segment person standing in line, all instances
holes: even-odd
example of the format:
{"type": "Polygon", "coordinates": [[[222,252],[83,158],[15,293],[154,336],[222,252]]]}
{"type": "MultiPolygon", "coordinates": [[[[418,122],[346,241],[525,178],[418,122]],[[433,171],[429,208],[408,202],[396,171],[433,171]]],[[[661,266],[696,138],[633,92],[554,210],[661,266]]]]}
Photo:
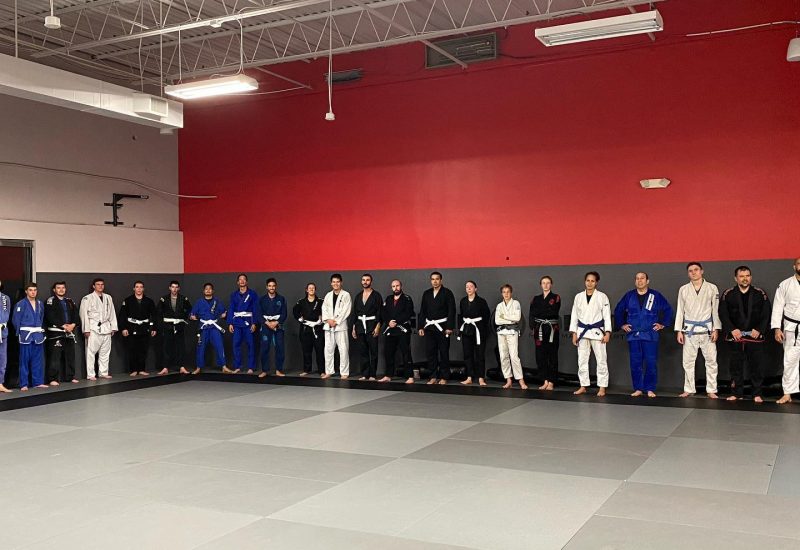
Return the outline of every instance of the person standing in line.
{"type": "Polygon", "coordinates": [[[466,385],[472,385],[474,379],[481,386],[486,386],[485,373],[485,354],[491,317],[491,312],[485,299],[477,295],[477,284],[470,280],[465,283],[466,296],[460,300],[459,306],[460,318],[459,338],[462,343],[462,349],[468,377],[460,383],[466,385]]]}
{"type": "Polygon", "coordinates": [[[581,387],[573,393],[577,395],[585,394],[590,384],[589,364],[590,354],[594,353],[597,364],[597,371],[598,397],[605,397],[609,379],[606,345],[609,341],[612,328],[610,305],[607,295],[596,289],[601,276],[595,271],[586,272],[584,279],[585,291],[579,293],[575,296],[571,313],[570,328],[573,343],[578,349],[578,374],[581,387]]]}
{"type": "Polygon", "coordinates": [[[109,373],[109,363],[113,336],[118,330],[117,318],[112,297],[104,292],[104,279],[95,277],[92,282],[92,292],[82,298],[80,308],[80,316],[83,333],[86,340],[86,357],[87,379],[91,381],[96,380],[95,358],[97,358],[100,378],[107,379],[113,378],[109,373]]]}
{"type": "Polygon", "coordinates": [[[774,330],[774,339],[783,346],[783,370],[782,381],[783,395],[776,403],[783,404],[792,402],[791,394],[799,392],[800,374],[798,368],[800,361],[800,256],[793,261],[793,275],[781,282],[776,291],[772,310],[770,327],[774,330]]]}
{"type": "Polygon", "coordinates": [[[323,301],[322,312],[323,325],[325,333],[325,372],[320,378],[327,379],[335,373],[335,353],[338,348],[340,363],[340,377],[344,380],[349,378],[349,355],[348,322],[352,307],[352,302],[350,294],[342,288],[342,276],[336,272],[330,278],[332,290],[327,293],[323,301]]]}
{"type": "Polygon", "coordinates": [[[537,366],[543,378],[543,383],[538,390],[553,391],[558,379],[558,356],[560,332],[559,325],[559,315],[561,304],[560,296],[552,291],[553,282],[551,276],[545,276],[540,279],[540,286],[543,292],[532,299],[529,310],[529,324],[535,345],[535,357],[537,366]]]}
{"type": "Polygon", "coordinates": [[[312,371],[314,354],[316,357],[318,374],[322,375],[325,371],[325,360],[324,356],[325,340],[322,327],[324,323],[321,318],[323,302],[316,294],[316,285],[312,283],[307,283],[305,292],[305,296],[296,302],[293,308],[293,315],[300,324],[299,336],[303,357],[303,371],[299,376],[308,376],[312,371]]]}
{"type": "Polygon", "coordinates": [[[426,350],[427,365],[430,372],[430,378],[427,384],[437,384],[446,385],[450,374],[449,355],[450,337],[455,328],[456,316],[456,309],[454,296],[452,292],[442,285],[442,274],[434,270],[430,276],[431,288],[423,292],[418,319],[419,335],[424,338],[426,350]]]}
{"type": "Polygon", "coordinates": [[[217,368],[224,369],[226,365],[223,337],[225,330],[221,324],[227,316],[227,312],[224,303],[214,296],[214,285],[209,282],[203,285],[203,299],[195,301],[190,314],[190,319],[199,323],[198,330],[198,338],[196,356],[196,365],[191,374],[197,375],[205,365],[205,354],[206,348],[209,344],[214,350],[217,368]]]}
{"type": "Polygon", "coordinates": [[[45,322],[47,334],[46,346],[47,366],[47,382],[52,386],[57,386],[62,382],[78,383],[75,373],[75,352],[76,336],[80,331],[80,317],[78,308],[72,300],[66,296],[67,289],[65,281],[58,281],[53,285],[51,290],[52,294],[45,303],[45,322]]]}
{"type": "Polygon", "coordinates": [[[44,355],[43,351],[45,339],[44,320],[44,304],[37,299],[38,289],[36,283],[31,282],[26,285],[25,290],[26,296],[16,304],[12,318],[20,344],[19,371],[19,385],[21,391],[26,392],[31,384],[37,388],[49,388],[44,382],[44,355]]]}
{"type": "Polygon", "coordinates": [[[372,274],[364,273],[361,279],[362,291],[356,298],[353,303],[350,319],[352,336],[359,352],[361,369],[359,380],[375,381],[377,378],[378,352],[381,323],[382,296],[372,288],[372,274]]]}
{"type": "Polygon", "coordinates": [[[133,287],[133,294],[123,300],[119,315],[121,332],[126,344],[128,359],[129,376],[134,377],[138,375],[148,376],[147,365],[147,360],[151,339],[156,336],[156,306],[153,300],[145,295],[145,289],[143,281],[135,281],[133,287]]]}
{"type": "Polygon", "coordinates": [[[228,329],[233,336],[233,370],[229,369],[227,366],[223,368],[223,372],[237,374],[242,370],[242,357],[241,348],[243,343],[247,349],[247,374],[254,374],[256,366],[255,345],[255,333],[258,329],[260,316],[258,303],[259,299],[257,293],[248,287],[248,278],[246,274],[242,273],[237,276],[237,289],[230,296],[227,315],[228,329]]]}
{"type": "Polygon", "coordinates": [[[269,357],[270,349],[275,348],[275,366],[276,376],[284,377],[285,342],[284,326],[288,316],[286,299],[277,293],[277,280],[269,277],[266,281],[267,294],[262,297],[259,302],[259,308],[263,325],[261,329],[261,372],[258,378],[263,378],[267,376],[270,370],[269,357]]]}
{"type": "Polygon", "coordinates": [[[386,365],[386,370],[384,375],[378,382],[390,382],[393,376],[397,374],[395,363],[398,352],[401,358],[403,375],[406,384],[414,384],[414,375],[410,344],[415,316],[414,305],[411,296],[403,292],[402,282],[398,279],[394,279],[391,283],[391,293],[384,302],[381,317],[385,323],[384,336],[384,349],[386,365]]]}
{"type": "Polygon", "coordinates": [[[517,380],[522,389],[529,389],[524,379],[524,374],[520,358],[518,345],[522,318],[521,306],[517,300],[513,299],[513,289],[510,284],[506,284],[501,287],[502,300],[495,309],[495,324],[497,328],[498,345],[502,372],[507,381],[502,388],[507,389],[512,387],[513,380],[517,380]]]}
{"type": "Polygon", "coordinates": [[[0,281],[0,393],[11,393],[12,391],[5,386],[5,376],[7,365],[8,341],[8,325],[12,312],[12,306],[10,297],[1,292],[3,288],[2,281],[0,281]]]}

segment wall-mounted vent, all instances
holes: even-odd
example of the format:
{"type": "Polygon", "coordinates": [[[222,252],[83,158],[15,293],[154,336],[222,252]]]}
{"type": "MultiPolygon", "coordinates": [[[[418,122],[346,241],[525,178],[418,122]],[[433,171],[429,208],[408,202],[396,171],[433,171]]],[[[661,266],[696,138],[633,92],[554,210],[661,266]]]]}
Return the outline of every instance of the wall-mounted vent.
{"type": "MultiPolygon", "coordinates": [[[[362,77],[362,68],[349,70],[331,72],[332,78],[332,84],[352,82],[360,80],[362,77]]],[[[326,84],[328,81],[328,73],[325,73],[324,77],[326,84]]]]}
{"type": "MultiPolygon", "coordinates": [[[[497,41],[496,32],[478,35],[474,35],[452,39],[435,41],[435,45],[465,63],[473,63],[497,59],[497,41]]],[[[434,68],[452,66],[455,62],[438,51],[426,46],[426,68],[434,68]]]]}
{"type": "Polygon", "coordinates": [[[167,100],[159,97],[141,93],[133,93],[133,111],[142,116],[155,119],[166,118],[169,114],[169,104],[167,100]]]}

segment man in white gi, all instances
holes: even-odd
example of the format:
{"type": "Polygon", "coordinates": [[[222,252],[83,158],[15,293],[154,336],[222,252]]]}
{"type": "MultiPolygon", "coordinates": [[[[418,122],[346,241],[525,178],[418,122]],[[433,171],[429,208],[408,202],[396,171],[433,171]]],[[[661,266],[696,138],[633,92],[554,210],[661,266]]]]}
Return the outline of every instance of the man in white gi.
{"type": "Polygon", "coordinates": [[[717,286],[704,280],[702,265],[698,262],[689,262],[686,268],[690,282],[679,289],[674,329],[677,334],[677,342],[683,346],[682,361],[685,374],[684,391],[679,397],[688,397],[696,394],[695,381],[695,365],[698,351],[701,351],[705,362],[706,374],[706,391],[709,398],[717,400],[717,379],[718,369],[716,344],[722,324],[719,315],[719,292],[717,286]]]}
{"type": "Polygon", "coordinates": [[[501,288],[502,300],[495,309],[495,324],[497,328],[497,337],[502,373],[506,380],[502,388],[507,389],[512,387],[513,380],[516,379],[522,389],[527,389],[518,350],[518,346],[522,315],[521,307],[518,301],[512,298],[513,287],[509,284],[505,284],[501,288]]]}
{"type": "Polygon", "coordinates": [[[349,375],[349,345],[347,320],[351,312],[352,303],[350,294],[342,288],[342,276],[337,273],[331,276],[331,291],[327,293],[323,301],[322,312],[322,317],[325,334],[325,374],[321,375],[323,379],[328,378],[334,374],[335,365],[334,364],[335,352],[338,347],[339,353],[341,379],[347,379],[349,375]]]}
{"type": "Polygon", "coordinates": [[[586,290],[576,295],[573,304],[569,329],[572,334],[572,344],[578,347],[578,374],[581,387],[573,393],[577,395],[585,394],[590,385],[589,366],[590,353],[594,352],[597,365],[598,398],[605,396],[609,380],[606,345],[609,341],[612,328],[610,305],[607,295],[595,288],[601,277],[593,270],[585,274],[584,282],[586,290]]]}
{"type": "Polygon", "coordinates": [[[800,332],[800,258],[796,258],[794,262],[794,275],[781,282],[776,291],[771,317],[771,326],[774,330],[776,341],[783,344],[784,351],[782,385],[784,394],[776,403],[784,404],[792,401],[791,394],[799,392],[800,332]]]}
{"type": "Polygon", "coordinates": [[[99,377],[107,379],[112,377],[109,373],[109,362],[112,336],[117,332],[118,328],[116,315],[112,297],[104,293],[104,279],[96,278],[92,282],[93,292],[82,298],[80,306],[80,316],[86,342],[86,352],[87,380],[96,380],[95,373],[95,356],[98,356],[99,377]]]}

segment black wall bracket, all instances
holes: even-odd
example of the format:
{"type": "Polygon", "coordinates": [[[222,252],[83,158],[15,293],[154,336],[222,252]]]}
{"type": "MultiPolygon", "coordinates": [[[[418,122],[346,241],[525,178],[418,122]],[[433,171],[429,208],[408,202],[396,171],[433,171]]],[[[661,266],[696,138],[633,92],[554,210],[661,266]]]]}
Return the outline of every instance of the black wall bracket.
{"type": "Polygon", "coordinates": [[[107,202],[103,204],[112,208],[112,221],[105,221],[105,224],[115,226],[125,225],[122,221],[119,220],[119,211],[124,205],[120,202],[124,199],[132,199],[145,200],[149,199],[149,195],[142,195],[114,193],[113,192],[111,204],[107,202]]]}

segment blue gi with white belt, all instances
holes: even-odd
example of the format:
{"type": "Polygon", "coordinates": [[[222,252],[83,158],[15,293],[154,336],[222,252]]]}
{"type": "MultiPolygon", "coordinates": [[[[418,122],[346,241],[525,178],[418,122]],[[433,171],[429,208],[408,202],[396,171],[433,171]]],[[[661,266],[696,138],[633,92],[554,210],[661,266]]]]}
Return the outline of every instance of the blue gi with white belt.
{"type": "Polygon", "coordinates": [[[190,314],[198,319],[198,343],[196,359],[196,368],[203,368],[205,364],[205,351],[208,344],[214,349],[216,358],[216,365],[219,369],[225,366],[225,359],[223,339],[224,329],[224,322],[218,319],[225,311],[225,304],[213,297],[211,300],[205,299],[196,300],[190,314]]]}
{"type": "Polygon", "coordinates": [[[666,326],[671,325],[673,313],[671,306],[662,294],[657,291],[649,289],[645,295],[641,295],[641,303],[639,292],[635,289],[626,293],[617,305],[614,311],[615,328],[620,330],[623,325],[631,325],[631,330],[626,336],[629,346],[632,383],[634,390],[644,392],[655,391],[657,383],[657,368],[659,333],[653,328],[656,323],[666,326]]]}
{"type": "Polygon", "coordinates": [[[261,329],[261,362],[262,372],[267,372],[270,370],[269,359],[270,348],[275,347],[275,367],[276,371],[283,371],[283,367],[285,356],[284,333],[284,325],[288,315],[286,301],[284,297],[277,293],[273,299],[267,294],[262,297],[259,301],[261,329]],[[277,321],[278,323],[274,331],[264,324],[269,321],[277,321]]]}
{"type": "Polygon", "coordinates": [[[7,365],[7,352],[8,346],[7,342],[8,334],[8,325],[12,311],[11,300],[7,295],[0,293],[0,384],[4,384],[6,367],[7,365]]]}
{"type": "Polygon", "coordinates": [[[44,328],[44,303],[36,299],[35,311],[28,298],[24,298],[15,305],[12,319],[20,345],[19,378],[19,388],[30,387],[29,374],[33,386],[44,385],[44,343],[46,339],[44,328]]]}
{"type": "Polygon", "coordinates": [[[244,294],[236,290],[231,294],[227,317],[228,324],[233,326],[233,370],[242,368],[241,344],[245,342],[248,352],[248,370],[255,370],[256,366],[255,357],[255,337],[250,327],[254,325],[258,328],[260,319],[257,293],[250,288],[244,294]]]}

